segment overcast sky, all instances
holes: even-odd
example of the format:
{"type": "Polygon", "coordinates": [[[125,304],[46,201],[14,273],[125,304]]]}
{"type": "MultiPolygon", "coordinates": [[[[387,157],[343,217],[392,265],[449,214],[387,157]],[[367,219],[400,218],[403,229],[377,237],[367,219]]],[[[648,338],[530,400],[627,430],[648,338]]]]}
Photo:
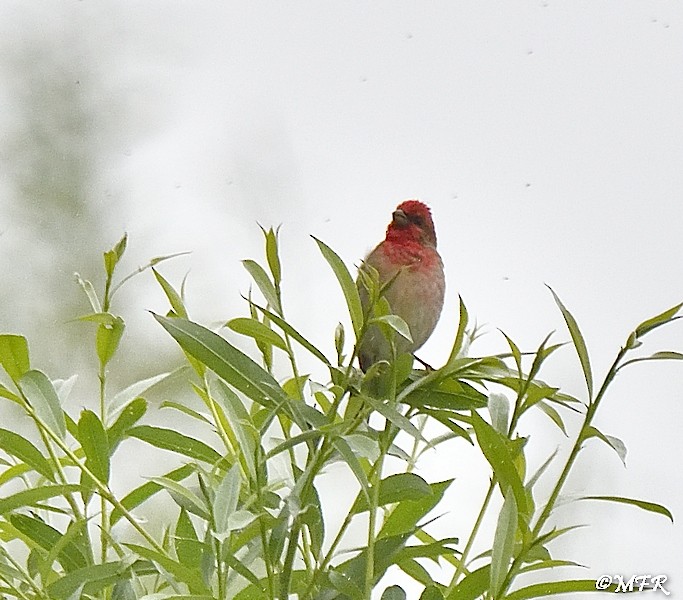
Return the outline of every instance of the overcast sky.
{"type": "MultiPolygon", "coordinates": [[[[208,323],[244,313],[241,297],[249,285],[239,260],[262,257],[259,224],[281,228],[288,314],[305,333],[331,354],[333,327],[347,319],[339,292],[309,233],[326,241],[352,266],[381,239],[394,206],[406,198],[420,198],[432,207],[449,286],[443,318],[421,355],[433,365],[445,360],[457,326],[458,293],[488,333],[472,350],[476,353],[504,351],[498,327],[530,351],[553,329],[559,342],[569,337],[545,284],[551,285],[574,313],[585,334],[598,380],[635,324],[683,300],[683,3],[651,0],[384,2],[30,2],[4,0],[0,5],[0,30],[5,78],[2,125],[9,128],[19,107],[9,91],[21,77],[38,78],[40,73],[11,71],[11,62],[37,45],[72,54],[64,75],[118,125],[107,135],[89,200],[106,212],[107,240],[82,252],[99,253],[128,230],[132,255],[142,263],[151,256],[184,250],[194,252],[175,273],[190,269],[189,296],[196,318],[208,323]]],[[[629,450],[627,470],[607,448],[590,449],[566,488],[574,493],[619,494],[663,503],[681,520],[683,507],[680,471],[683,365],[651,364],[622,373],[596,424],[624,441],[629,450]]],[[[681,526],[633,508],[582,504],[557,516],[590,525],[561,547],[564,556],[590,566],[579,578],[611,573],[663,573],[680,582],[681,526]]],[[[451,496],[454,514],[484,493],[466,484],[475,457],[447,460],[435,453],[424,462],[430,480],[458,476],[451,496]]],[[[583,393],[577,360],[566,348],[543,376],[577,394],[583,393]]],[[[683,351],[683,325],[673,325],[668,332],[654,333],[646,349],[683,351]]],[[[130,298],[143,329],[163,339],[142,309],[164,310],[162,297],[130,298]]],[[[29,231],[27,221],[7,218],[2,225],[3,254],[29,231]]],[[[7,168],[0,165],[0,189],[7,198],[15,194],[7,168]]],[[[540,440],[539,460],[559,442],[549,438],[540,440]]],[[[541,417],[525,427],[556,432],[541,417]]],[[[453,516],[457,535],[466,539],[466,523],[453,516]]]]}

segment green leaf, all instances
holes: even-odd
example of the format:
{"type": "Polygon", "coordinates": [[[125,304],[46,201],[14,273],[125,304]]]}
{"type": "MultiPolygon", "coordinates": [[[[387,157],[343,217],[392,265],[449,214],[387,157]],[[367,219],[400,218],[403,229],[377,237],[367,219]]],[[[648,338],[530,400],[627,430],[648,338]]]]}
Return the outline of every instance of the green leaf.
{"type": "MultiPolygon", "coordinates": [[[[266,453],[266,459],[269,459],[281,453],[282,452],[294,447],[299,444],[306,442],[310,440],[322,437],[325,433],[318,430],[309,430],[291,437],[279,443],[266,453]]],[[[273,438],[274,442],[275,438],[273,438]]]]}
{"type": "Polygon", "coordinates": [[[501,434],[507,436],[509,420],[509,412],[510,408],[508,398],[503,394],[495,393],[491,393],[488,400],[488,408],[491,418],[493,428],[501,434]]]}
{"type": "Polygon", "coordinates": [[[252,260],[248,259],[242,261],[245,268],[249,273],[261,292],[267,302],[278,315],[282,313],[280,304],[275,286],[266,272],[259,264],[252,260]]]}
{"type": "Polygon", "coordinates": [[[164,327],[186,352],[205,365],[239,391],[263,406],[277,410],[284,409],[302,430],[308,429],[299,409],[293,404],[275,379],[250,358],[220,336],[197,324],[180,318],[170,319],[156,315],[155,319],[164,327]]]}
{"type": "Polygon", "coordinates": [[[563,419],[557,411],[551,406],[545,402],[539,402],[537,405],[541,411],[545,413],[557,426],[562,432],[566,436],[568,436],[563,419]]]}
{"type": "Polygon", "coordinates": [[[221,535],[227,533],[231,530],[229,523],[230,518],[237,509],[241,486],[241,482],[239,469],[239,465],[235,463],[228,471],[216,489],[215,498],[213,504],[213,509],[214,521],[216,525],[216,534],[221,535]]]}
{"type": "Polygon", "coordinates": [[[456,337],[451,352],[444,368],[446,372],[450,371],[456,361],[461,358],[462,352],[464,348],[464,342],[468,321],[468,312],[461,296],[459,296],[459,322],[456,337]]]}
{"type": "Polygon", "coordinates": [[[197,569],[201,568],[202,555],[205,550],[205,546],[197,537],[197,535],[188,513],[185,509],[181,509],[176,525],[175,532],[175,539],[174,543],[177,557],[180,563],[190,568],[197,569]]]}
{"type": "Polygon", "coordinates": [[[475,600],[484,594],[488,588],[490,580],[490,565],[486,565],[471,572],[461,580],[452,592],[446,596],[446,600],[475,600]]]}
{"type": "Polygon", "coordinates": [[[76,281],[83,290],[87,297],[92,309],[94,313],[100,313],[102,310],[101,305],[94,287],[91,282],[87,280],[83,280],[80,275],[76,272],[75,277],[76,281]]]}
{"type": "Polygon", "coordinates": [[[107,438],[110,448],[112,454],[132,426],[144,416],[147,410],[147,402],[144,398],[138,397],[124,407],[117,419],[107,431],[107,438]]]}
{"type": "Polygon", "coordinates": [[[287,347],[283,338],[276,332],[264,324],[257,320],[249,318],[235,318],[228,322],[227,326],[234,331],[238,333],[253,338],[256,342],[275,346],[287,352],[287,347]]]}
{"type": "Polygon", "coordinates": [[[626,361],[619,366],[619,370],[629,364],[640,362],[650,361],[669,360],[683,360],[683,353],[676,352],[672,351],[661,351],[653,354],[649,356],[636,358],[626,361]]]}
{"type": "Polygon", "coordinates": [[[360,484],[363,493],[367,502],[370,503],[370,486],[366,475],[358,459],[346,441],[340,437],[335,437],[332,441],[335,448],[339,453],[360,484]]]}
{"type": "MultiPolygon", "coordinates": [[[[431,496],[433,492],[429,484],[421,477],[412,473],[401,473],[389,476],[379,482],[378,506],[408,501],[417,501],[427,496],[431,496]]],[[[358,514],[368,510],[368,505],[364,495],[359,494],[356,499],[350,511],[351,513],[358,514]]],[[[370,493],[374,496],[374,487],[370,493]]]]}
{"type": "Polygon", "coordinates": [[[271,228],[267,231],[264,230],[264,234],[266,241],[266,254],[267,260],[275,285],[279,287],[281,280],[281,265],[278,252],[278,239],[277,232],[271,228]]]}
{"type": "Polygon", "coordinates": [[[167,491],[171,497],[181,508],[199,516],[204,520],[208,521],[210,517],[205,501],[187,487],[187,486],[167,477],[150,477],[151,482],[157,484],[167,491]]]}
{"type": "Polygon", "coordinates": [[[307,350],[326,365],[330,366],[331,364],[324,354],[305,338],[286,321],[274,313],[258,305],[251,303],[251,305],[267,317],[293,339],[299,343],[303,348],[307,350]]]}
{"type": "Polygon", "coordinates": [[[21,491],[11,495],[0,498],[0,514],[5,514],[12,511],[36,505],[47,499],[59,496],[63,496],[70,493],[81,491],[81,486],[74,484],[65,484],[61,485],[48,485],[21,491]]]}
{"type": "Polygon", "coordinates": [[[518,527],[518,513],[514,494],[508,489],[499,516],[493,542],[492,550],[490,576],[490,588],[494,597],[498,597],[502,592],[513,555],[515,537],[518,527]]]}
{"type": "Polygon", "coordinates": [[[412,533],[415,529],[419,521],[425,517],[441,500],[445,492],[454,480],[446,480],[446,481],[429,484],[432,493],[415,500],[404,500],[397,505],[386,518],[378,537],[391,537],[397,535],[412,533]]]}
{"type": "Polygon", "coordinates": [[[113,318],[109,324],[102,323],[98,327],[96,337],[96,345],[97,353],[102,369],[108,363],[115,353],[117,349],[125,328],[125,324],[122,318],[111,315],[113,318]]]}
{"type": "Polygon", "coordinates": [[[410,342],[414,341],[413,340],[410,333],[410,330],[406,322],[398,316],[394,314],[388,314],[371,318],[368,322],[369,325],[376,324],[384,324],[410,342]]]}
{"type": "MultiPolygon", "coordinates": [[[[131,511],[164,488],[163,486],[158,483],[151,481],[144,484],[136,488],[127,494],[121,501],[124,508],[131,511]]],[[[194,465],[188,464],[167,473],[163,478],[175,481],[181,481],[185,479],[195,472],[194,465]]],[[[121,519],[123,515],[118,508],[114,508],[110,516],[110,526],[112,526],[121,519]]]]}
{"type": "Polygon", "coordinates": [[[332,269],[339,283],[345,298],[356,338],[359,338],[363,323],[363,312],[358,289],[344,263],[341,259],[334,251],[321,241],[314,237],[314,239],[324,257],[332,269]]]}
{"type": "Polygon", "coordinates": [[[208,417],[204,414],[198,411],[191,408],[183,403],[167,400],[160,403],[160,408],[170,408],[176,410],[197,420],[205,424],[211,425],[211,422],[208,417]]]}
{"type": "Polygon", "coordinates": [[[135,382],[119,392],[108,402],[107,411],[109,419],[113,418],[120,411],[124,410],[128,404],[143,395],[153,387],[164,380],[168,379],[187,367],[182,367],[171,372],[163,373],[135,382]]]}
{"type": "Polygon", "coordinates": [[[502,490],[508,485],[514,494],[519,513],[523,515],[528,514],[528,505],[525,491],[520,477],[514,463],[514,457],[511,452],[508,439],[502,436],[478,415],[476,411],[472,411],[472,423],[482,451],[492,468],[494,473],[501,485],[502,490]]]}
{"type": "Polygon", "coordinates": [[[139,439],[159,448],[178,453],[191,458],[213,464],[217,462],[221,459],[221,455],[205,443],[174,430],[146,425],[142,425],[129,429],[129,436],[139,439]]]}
{"type": "MultiPolygon", "coordinates": [[[[486,407],[488,402],[487,396],[467,383],[453,378],[448,378],[431,385],[426,385],[414,391],[401,400],[412,406],[419,407],[427,407],[448,409],[452,411],[476,409],[486,407]]],[[[417,381],[425,380],[429,375],[417,381]]]]}
{"type": "Polygon", "coordinates": [[[173,287],[157,270],[152,267],[153,274],[164,292],[172,308],[176,315],[185,318],[189,317],[181,296],[173,287]]]}
{"type": "Polygon", "coordinates": [[[22,392],[33,408],[38,419],[53,432],[63,440],[66,434],[66,425],[64,415],[60,404],[58,396],[51,382],[44,373],[36,370],[32,370],[24,373],[20,379],[18,384],[22,392]]]}
{"type": "Polygon", "coordinates": [[[627,449],[624,443],[618,438],[604,434],[599,430],[593,426],[589,426],[583,435],[583,439],[586,440],[595,437],[603,441],[616,452],[625,467],[626,465],[626,461],[627,449]]]}
{"type": "Polygon", "coordinates": [[[588,392],[589,400],[593,399],[593,380],[590,362],[586,345],[577,323],[574,317],[566,308],[554,291],[548,286],[556,303],[560,309],[569,330],[575,348],[578,355],[586,383],[588,392]]]}
{"type": "Polygon", "coordinates": [[[364,600],[364,594],[358,586],[359,579],[350,576],[335,569],[331,569],[328,574],[328,577],[335,589],[344,595],[338,596],[345,599],[348,598],[351,600],[364,600]]]}
{"type": "Polygon", "coordinates": [[[221,379],[216,379],[217,384],[213,390],[227,419],[223,419],[219,410],[219,417],[235,451],[239,452],[246,471],[252,479],[256,479],[255,452],[257,443],[259,439],[259,434],[249,414],[237,394],[221,379]]]}
{"type": "Polygon", "coordinates": [[[636,338],[640,338],[652,330],[673,320],[680,318],[677,314],[683,306],[683,303],[679,303],[671,308],[641,323],[635,330],[636,338]]]}
{"type": "Polygon", "coordinates": [[[368,404],[376,411],[388,420],[394,425],[419,440],[424,440],[423,435],[411,421],[397,410],[393,404],[368,396],[362,396],[363,400],[368,404]]]}
{"type": "Polygon", "coordinates": [[[392,585],[384,590],[380,600],[406,600],[407,597],[405,591],[401,587],[396,585],[392,585]]]}
{"type": "MultiPolygon", "coordinates": [[[[410,535],[406,534],[379,539],[376,541],[373,556],[373,581],[375,584],[382,578],[389,567],[395,564],[396,560],[410,535]]],[[[368,549],[364,548],[360,553],[353,558],[338,566],[339,572],[343,574],[349,581],[357,582],[364,581],[367,568],[367,563],[368,549]]],[[[365,600],[366,596],[361,594],[360,600],[365,600]]]]}
{"type": "Polygon", "coordinates": [[[53,470],[51,464],[35,446],[31,442],[15,432],[0,428],[0,449],[17,458],[30,467],[51,481],[55,482],[53,470]]]}
{"type": "Polygon", "coordinates": [[[419,600],[444,600],[444,597],[441,591],[438,587],[434,585],[429,585],[431,586],[426,587],[422,593],[419,600]]]}
{"type": "Polygon", "coordinates": [[[47,586],[47,595],[52,600],[71,600],[77,592],[81,591],[91,596],[122,578],[123,574],[130,567],[126,561],[117,561],[90,566],[75,570],[47,586]]]}
{"type": "Polygon", "coordinates": [[[654,503],[635,499],[616,496],[586,496],[579,499],[584,500],[592,500],[607,501],[635,506],[644,510],[662,515],[668,518],[673,524],[674,520],[672,513],[664,506],[654,503]]]}
{"type": "Polygon", "coordinates": [[[204,583],[201,574],[199,570],[184,565],[173,559],[167,555],[146,547],[130,543],[125,543],[124,545],[143,558],[151,561],[172,575],[174,581],[185,583],[189,588],[192,593],[208,594],[210,591],[204,583]]]}
{"type": "Polygon", "coordinates": [[[123,237],[119,241],[112,250],[110,250],[104,253],[104,258],[105,270],[108,278],[111,279],[116,265],[118,264],[124,253],[127,245],[127,233],[124,233],[123,237]]]}
{"type": "Polygon", "coordinates": [[[527,489],[531,490],[538,480],[550,465],[555,458],[559,451],[559,448],[556,448],[553,452],[536,471],[526,484],[527,489]]]}
{"type": "Polygon", "coordinates": [[[58,545],[64,543],[62,548],[58,551],[57,556],[60,563],[67,572],[87,566],[88,560],[76,543],[72,539],[64,544],[65,535],[37,517],[16,513],[10,516],[10,521],[13,526],[39,546],[49,552],[58,545]]]}
{"type": "Polygon", "coordinates": [[[30,369],[28,345],[26,338],[18,335],[4,334],[0,336],[0,364],[15,383],[30,369]]]}
{"type": "Polygon", "coordinates": [[[98,416],[92,410],[83,410],[78,423],[79,440],[86,457],[86,461],[85,465],[102,483],[107,484],[110,477],[109,446],[107,434],[98,416]]]}
{"type": "MultiPolygon", "coordinates": [[[[590,579],[588,580],[573,580],[535,584],[515,591],[510,593],[505,596],[506,600],[526,600],[559,594],[579,592],[596,592],[596,579],[590,579]]],[[[612,584],[608,589],[598,591],[613,593],[616,589],[616,584],[612,584]]]]}
{"type": "Polygon", "coordinates": [[[285,395],[276,381],[255,362],[220,336],[197,324],[180,318],[171,319],[155,315],[155,319],[164,327],[186,352],[214,371],[227,382],[252,399],[267,407],[272,407],[276,395],[285,395]]]}

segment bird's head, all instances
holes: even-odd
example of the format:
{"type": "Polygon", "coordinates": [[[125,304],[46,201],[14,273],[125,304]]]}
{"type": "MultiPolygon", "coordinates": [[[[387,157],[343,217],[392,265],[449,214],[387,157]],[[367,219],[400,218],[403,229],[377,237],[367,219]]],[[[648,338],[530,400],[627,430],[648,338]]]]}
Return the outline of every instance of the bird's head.
{"type": "Polygon", "coordinates": [[[436,247],[436,237],[434,225],[430,210],[425,204],[417,200],[407,200],[398,205],[392,216],[392,220],[387,229],[386,240],[393,242],[416,242],[422,245],[436,247]]]}

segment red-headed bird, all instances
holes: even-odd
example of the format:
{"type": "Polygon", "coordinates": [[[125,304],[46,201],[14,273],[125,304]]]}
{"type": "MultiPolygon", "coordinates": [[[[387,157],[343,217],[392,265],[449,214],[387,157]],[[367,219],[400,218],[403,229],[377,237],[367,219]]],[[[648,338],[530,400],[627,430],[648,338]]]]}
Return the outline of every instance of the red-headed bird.
{"type": "MultiPolygon", "coordinates": [[[[383,294],[391,308],[391,312],[404,320],[410,329],[412,343],[400,335],[395,336],[397,353],[413,352],[421,347],[433,332],[442,310],[445,290],[445,280],[442,260],[436,249],[436,234],[430,210],[425,204],[417,200],[408,200],[401,203],[393,213],[385,238],[365,259],[362,266],[369,265],[378,271],[381,285],[391,282],[383,294]]],[[[363,337],[358,353],[361,368],[364,372],[377,361],[390,359],[390,347],[388,341],[376,326],[371,326],[363,337]]],[[[368,310],[369,297],[366,288],[359,282],[361,299],[364,310],[368,310]]]]}

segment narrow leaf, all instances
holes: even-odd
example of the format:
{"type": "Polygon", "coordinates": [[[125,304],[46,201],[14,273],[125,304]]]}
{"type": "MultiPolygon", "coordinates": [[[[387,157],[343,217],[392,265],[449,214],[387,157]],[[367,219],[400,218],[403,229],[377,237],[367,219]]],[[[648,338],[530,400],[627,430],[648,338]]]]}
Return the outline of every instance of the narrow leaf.
{"type": "Polygon", "coordinates": [[[446,481],[429,484],[431,490],[431,494],[422,496],[421,498],[413,500],[406,500],[399,503],[386,518],[378,537],[391,537],[398,535],[412,533],[418,524],[441,500],[445,492],[454,480],[446,480],[446,481]]]}
{"type": "Polygon", "coordinates": [[[46,589],[47,595],[51,600],[70,600],[78,593],[77,597],[82,597],[81,591],[90,595],[96,595],[101,589],[113,584],[120,579],[128,567],[127,563],[123,561],[112,562],[89,566],[73,571],[50,584],[46,589]]]}
{"type": "Polygon", "coordinates": [[[338,436],[333,439],[333,444],[344,460],[360,484],[363,493],[367,502],[371,502],[369,497],[370,489],[369,483],[366,475],[358,459],[351,449],[347,442],[338,436]]]}
{"type": "Polygon", "coordinates": [[[469,318],[467,309],[462,299],[459,295],[459,322],[456,337],[447,362],[443,370],[449,371],[457,360],[461,358],[464,345],[465,336],[469,318]]]}
{"type": "Polygon", "coordinates": [[[279,327],[288,335],[299,343],[303,348],[307,350],[326,365],[330,367],[330,363],[326,356],[286,321],[272,312],[258,305],[251,303],[252,305],[279,327]]]}
{"type": "Polygon", "coordinates": [[[175,452],[191,458],[213,464],[219,461],[221,457],[213,448],[201,441],[185,435],[177,431],[169,429],[145,425],[140,425],[129,430],[129,435],[146,442],[159,448],[175,452]]]}
{"type": "Polygon", "coordinates": [[[58,545],[63,544],[63,546],[56,555],[60,563],[67,572],[87,566],[87,558],[73,540],[64,543],[65,535],[39,518],[19,513],[10,515],[10,521],[19,531],[45,550],[49,552],[58,545]]]}
{"type": "Polygon", "coordinates": [[[556,303],[560,309],[568,328],[582,368],[588,391],[589,400],[593,399],[593,380],[590,362],[586,345],[577,323],[573,316],[567,309],[553,290],[548,286],[556,303]]]}
{"type": "Polygon", "coordinates": [[[346,266],[339,256],[330,248],[326,244],[314,237],[314,239],[324,257],[332,269],[339,283],[345,298],[354,331],[357,338],[360,334],[363,322],[363,312],[358,289],[351,276],[346,266]]]}
{"type": "Polygon", "coordinates": [[[59,400],[58,396],[52,384],[45,374],[36,370],[26,371],[19,381],[19,386],[33,408],[37,417],[51,430],[64,440],[66,433],[66,425],[64,415],[59,400]]]}
{"type": "Polygon", "coordinates": [[[144,398],[138,397],[128,404],[121,412],[117,419],[107,431],[107,438],[110,448],[110,453],[113,453],[116,448],[133,425],[143,417],[147,410],[147,402],[144,398]]]}
{"type": "Polygon", "coordinates": [[[217,488],[213,506],[213,512],[216,525],[216,533],[220,535],[230,531],[229,522],[230,517],[237,509],[239,498],[241,485],[239,469],[239,465],[235,464],[230,468],[217,488]]]}
{"type": "Polygon", "coordinates": [[[491,393],[488,400],[488,409],[491,416],[492,425],[496,431],[503,435],[507,436],[509,420],[509,411],[510,407],[508,398],[503,394],[495,393],[491,393]]]}
{"type": "Polygon", "coordinates": [[[0,498],[0,514],[5,514],[15,510],[33,506],[45,500],[55,497],[71,493],[80,491],[80,486],[75,484],[65,484],[63,485],[50,485],[24,490],[11,495],[0,498]]]}
{"type": "MultiPolygon", "coordinates": [[[[379,482],[378,506],[407,501],[416,501],[428,496],[432,496],[432,490],[428,483],[421,477],[412,473],[401,473],[389,476],[379,482]]],[[[351,509],[351,513],[358,514],[368,510],[368,505],[364,495],[359,494],[351,509]]]]}
{"type": "Polygon", "coordinates": [[[266,239],[266,255],[268,264],[276,286],[279,286],[281,279],[281,265],[278,252],[278,239],[277,232],[271,228],[267,231],[263,231],[266,239]]]}
{"type": "Polygon", "coordinates": [[[369,319],[368,324],[382,324],[386,325],[401,336],[410,342],[414,341],[411,336],[410,330],[406,322],[398,316],[393,314],[388,314],[369,319]]]}
{"type": "Polygon", "coordinates": [[[26,338],[18,335],[4,334],[0,336],[0,364],[15,383],[30,369],[29,359],[28,344],[26,338]]]}
{"type": "Polygon", "coordinates": [[[36,447],[31,442],[15,432],[4,429],[0,429],[0,449],[17,458],[49,480],[54,482],[54,474],[51,464],[36,447]]]}
{"type": "Polygon", "coordinates": [[[197,324],[180,318],[171,319],[155,315],[155,319],[171,334],[185,351],[215,372],[227,382],[243,393],[263,406],[272,407],[277,400],[287,401],[286,396],[275,379],[250,358],[220,336],[197,324]]]}
{"type": "Polygon", "coordinates": [[[118,412],[121,411],[131,402],[144,394],[154,386],[163,381],[177,374],[182,369],[187,367],[181,367],[181,369],[177,369],[171,372],[168,372],[153,376],[146,379],[135,382],[119,392],[114,396],[108,404],[107,410],[109,419],[115,417],[118,412]]]}
{"type": "Polygon", "coordinates": [[[513,555],[515,536],[518,526],[518,512],[514,494],[508,489],[499,516],[493,542],[491,561],[490,580],[490,588],[494,597],[498,597],[502,590],[513,555]]]}
{"type": "Polygon", "coordinates": [[[362,396],[363,400],[372,406],[372,408],[387,419],[394,425],[419,440],[424,440],[423,435],[411,421],[397,410],[394,406],[388,403],[370,396],[362,396]]]}
{"type": "MultiPolygon", "coordinates": [[[[130,492],[121,500],[121,504],[128,510],[132,510],[160,491],[164,489],[162,485],[154,481],[150,481],[136,488],[130,492]]],[[[195,472],[194,466],[190,464],[178,468],[166,474],[163,478],[175,481],[181,481],[185,479],[195,472]]],[[[110,517],[110,525],[113,526],[123,515],[118,508],[114,508],[110,517]]]]}
{"type": "Polygon", "coordinates": [[[96,336],[96,347],[99,360],[102,367],[106,366],[115,353],[118,347],[125,328],[124,320],[119,317],[114,316],[110,324],[99,324],[96,336]]]}
{"type": "Polygon", "coordinates": [[[275,286],[266,272],[259,264],[252,260],[248,259],[242,261],[245,268],[249,273],[261,292],[267,303],[279,314],[282,313],[275,286]]]}
{"type": "Polygon", "coordinates": [[[671,308],[641,323],[635,330],[636,338],[640,338],[654,329],[671,321],[680,317],[676,316],[679,311],[683,306],[683,303],[679,303],[671,308]]]}
{"type": "Polygon", "coordinates": [[[256,342],[275,346],[285,351],[288,349],[283,338],[276,332],[264,324],[257,320],[249,318],[235,318],[228,322],[227,326],[234,331],[238,333],[253,338],[256,342]]]}
{"type": "Polygon", "coordinates": [[[83,280],[80,275],[76,272],[75,277],[76,281],[85,293],[92,309],[96,313],[100,313],[102,310],[100,302],[94,287],[91,282],[87,280],[83,280]]]}
{"type": "Polygon", "coordinates": [[[586,496],[579,499],[584,500],[595,500],[606,501],[625,504],[635,506],[644,510],[662,515],[668,518],[673,524],[674,520],[672,513],[664,506],[654,503],[635,499],[616,496],[586,496]]]}
{"type": "Polygon", "coordinates": [[[626,461],[627,449],[624,443],[616,437],[604,434],[599,430],[591,425],[586,431],[584,435],[584,439],[589,439],[592,437],[596,437],[604,442],[615,451],[625,466],[626,466],[626,461]]]}
{"type": "Polygon", "coordinates": [[[156,269],[152,268],[154,276],[164,292],[172,308],[176,315],[185,318],[189,317],[181,296],[173,287],[156,269]]]}
{"type": "Polygon", "coordinates": [[[208,593],[209,591],[202,578],[200,571],[184,565],[171,558],[167,555],[146,547],[130,543],[123,544],[141,557],[151,561],[157,564],[165,571],[171,574],[174,580],[187,584],[191,592],[196,593],[208,593]]]}
{"type": "Polygon", "coordinates": [[[479,416],[476,411],[472,411],[472,422],[480,446],[484,455],[490,464],[495,475],[501,484],[501,490],[506,486],[511,487],[520,514],[526,515],[528,510],[526,495],[521,479],[514,463],[514,458],[508,445],[508,440],[502,436],[479,416]]]}
{"type": "Polygon", "coordinates": [[[109,480],[110,471],[109,454],[109,446],[107,434],[98,416],[92,410],[83,410],[78,423],[79,440],[86,457],[86,467],[98,478],[100,482],[107,484],[109,480]]]}

